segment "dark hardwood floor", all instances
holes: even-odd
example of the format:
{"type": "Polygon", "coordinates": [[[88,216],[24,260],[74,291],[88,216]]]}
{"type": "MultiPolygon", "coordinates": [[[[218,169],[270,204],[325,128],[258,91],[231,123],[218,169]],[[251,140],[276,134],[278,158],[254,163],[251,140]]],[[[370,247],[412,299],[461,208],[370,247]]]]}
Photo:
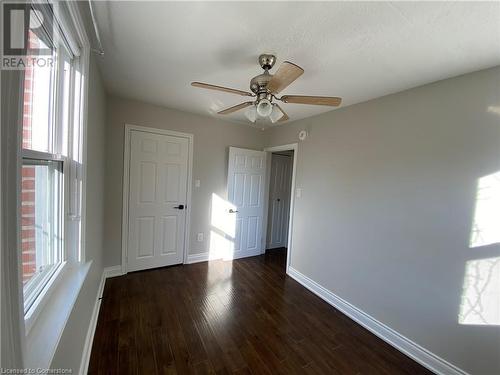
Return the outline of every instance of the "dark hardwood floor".
{"type": "Polygon", "coordinates": [[[89,369],[89,374],[205,374],[369,374],[429,374],[431,373],[348,318],[285,275],[285,252],[273,251],[266,255],[228,262],[216,261],[133,273],[107,280],[93,345],[89,369]]]}

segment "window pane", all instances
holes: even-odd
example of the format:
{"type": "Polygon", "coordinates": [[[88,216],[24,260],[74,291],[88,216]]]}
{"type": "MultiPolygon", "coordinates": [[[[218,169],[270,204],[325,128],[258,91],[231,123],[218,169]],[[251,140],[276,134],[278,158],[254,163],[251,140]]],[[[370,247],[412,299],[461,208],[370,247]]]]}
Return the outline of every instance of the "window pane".
{"type": "MultiPolygon", "coordinates": [[[[42,66],[36,65],[26,67],[25,72],[24,84],[23,129],[23,148],[28,149],[46,152],[52,152],[52,121],[54,81],[55,59],[52,59],[53,63],[52,66],[42,66]]],[[[29,48],[48,48],[48,46],[33,32],[29,30],[29,48]]]]}
{"type": "Polygon", "coordinates": [[[39,161],[24,159],[22,169],[21,218],[22,222],[21,234],[22,242],[22,277],[24,289],[25,305],[26,311],[43,288],[43,287],[62,261],[62,217],[61,213],[62,207],[62,163],[54,161],[39,161]]]}

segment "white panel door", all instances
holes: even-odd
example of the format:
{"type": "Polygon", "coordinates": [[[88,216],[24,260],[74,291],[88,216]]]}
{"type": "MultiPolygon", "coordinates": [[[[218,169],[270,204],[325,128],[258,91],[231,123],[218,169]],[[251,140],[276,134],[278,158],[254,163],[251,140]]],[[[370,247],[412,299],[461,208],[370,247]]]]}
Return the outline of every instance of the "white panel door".
{"type": "Polygon", "coordinates": [[[133,130],[130,137],[129,188],[129,195],[128,248],[127,261],[128,271],[133,271],[183,263],[186,223],[186,211],[185,207],[187,199],[189,138],[172,136],[133,130]]]}
{"type": "Polygon", "coordinates": [[[264,184],[266,168],[266,152],[230,147],[229,153],[228,174],[228,199],[235,209],[230,209],[227,213],[228,221],[232,223],[235,227],[234,246],[234,257],[240,257],[256,255],[262,253],[262,230],[264,210],[264,184]]]}
{"type": "Polygon", "coordinates": [[[292,156],[273,154],[271,162],[269,201],[268,226],[267,241],[268,241],[267,248],[269,249],[287,246],[290,203],[291,182],[292,172],[292,156]]]}

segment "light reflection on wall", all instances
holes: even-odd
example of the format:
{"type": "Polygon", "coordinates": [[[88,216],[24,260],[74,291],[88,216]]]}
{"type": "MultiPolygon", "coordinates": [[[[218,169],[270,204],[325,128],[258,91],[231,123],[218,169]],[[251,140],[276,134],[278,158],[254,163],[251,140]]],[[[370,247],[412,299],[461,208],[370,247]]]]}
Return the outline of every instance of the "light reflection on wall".
{"type": "Polygon", "coordinates": [[[473,260],[466,263],[463,291],[459,317],[459,324],[476,325],[500,325],[500,257],[494,258],[473,260]]]}
{"type": "Polygon", "coordinates": [[[478,183],[476,199],[476,204],[469,245],[471,247],[476,247],[488,245],[500,242],[500,172],[485,176],[479,179],[478,183]]]}
{"type": "Polygon", "coordinates": [[[211,225],[209,251],[209,259],[233,259],[235,234],[236,230],[236,214],[229,213],[230,209],[236,210],[236,206],[214,193],[212,195],[211,220],[211,225]]]}

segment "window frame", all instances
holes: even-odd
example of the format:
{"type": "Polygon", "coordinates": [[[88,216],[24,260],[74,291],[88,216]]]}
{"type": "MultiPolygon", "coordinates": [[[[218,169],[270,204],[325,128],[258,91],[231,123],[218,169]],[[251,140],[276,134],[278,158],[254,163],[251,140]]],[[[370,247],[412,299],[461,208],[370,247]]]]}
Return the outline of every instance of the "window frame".
{"type": "MultiPolygon", "coordinates": [[[[55,250],[60,261],[51,265],[48,271],[40,274],[35,275],[23,285],[24,312],[26,317],[31,308],[52,278],[57,273],[63,270],[66,261],[65,252],[66,247],[63,240],[55,243],[55,250]]],[[[23,157],[23,162],[22,166],[41,166],[53,163],[60,166],[56,168],[61,174],[58,178],[58,195],[60,199],[58,206],[52,206],[51,215],[54,219],[49,222],[55,223],[57,229],[57,233],[64,233],[65,226],[64,223],[64,186],[63,161],[58,159],[33,159],[23,157]]],[[[51,235],[51,239],[53,242],[53,236],[51,235]]],[[[48,205],[50,207],[53,202],[48,205]]]]}
{"type": "MultiPolygon", "coordinates": [[[[19,214],[21,211],[21,170],[25,160],[49,160],[61,163],[61,232],[64,237],[62,243],[61,260],[48,274],[41,277],[42,282],[32,288],[36,290],[36,296],[26,309],[24,290],[22,283],[20,287],[21,299],[21,311],[24,318],[24,331],[27,336],[51,295],[58,285],[65,272],[85,262],[85,222],[86,156],[87,101],[88,79],[90,56],[90,45],[80,15],[78,7],[74,3],[68,2],[67,9],[67,15],[61,14],[57,15],[60,31],[67,33],[69,29],[64,26],[73,25],[73,31],[70,36],[74,43],[75,40],[81,52],[77,55],[73,55],[71,51],[62,45],[54,47],[64,53],[57,52],[54,89],[56,92],[53,98],[50,129],[52,133],[49,142],[52,146],[49,152],[38,151],[24,148],[22,142],[19,143],[18,162],[18,195],[17,204],[19,214]],[[71,69],[69,76],[67,119],[66,139],[63,139],[64,91],[64,62],[69,60],[71,69]],[[78,148],[81,173],[75,173],[72,161],[72,146],[75,123],[77,127],[79,141],[78,148]],[[76,185],[78,199],[80,203],[77,212],[70,212],[70,197],[76,185]],[[79,183],[75,185],[71,180],[72,175],[79,177],[79,183]],[[77,235],[69,230],[76,225],[79,229],[77,235]],[[67,143],[66,153],[53,151],[62,151],[63,142],[67,143]]],[[[19,275],[21,273],[22,263],[21,232],[21,214],[17,221],[18,232],[19,275]]],[[[22,94],[24,91],[24,71],[20,82],[22,94]]],[[[22,139],[22,115],[18,130],[22,139]]]]}

